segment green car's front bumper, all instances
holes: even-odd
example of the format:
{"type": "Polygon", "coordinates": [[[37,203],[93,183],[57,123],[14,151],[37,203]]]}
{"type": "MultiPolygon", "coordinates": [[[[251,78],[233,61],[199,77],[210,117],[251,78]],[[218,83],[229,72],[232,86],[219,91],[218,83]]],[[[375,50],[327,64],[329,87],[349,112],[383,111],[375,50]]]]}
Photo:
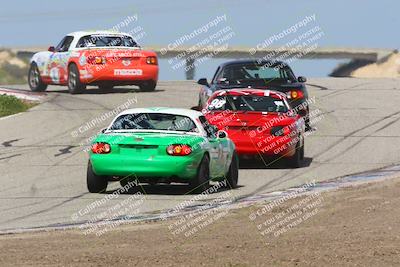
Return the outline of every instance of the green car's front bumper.
{"type": "Polygon", "coordinates": [[[124,177],[129,176],[137,178],[177,178],[181,180],[189,180],[195,177],[197,173],[197,169],[201,161],[203,154],[196,154],[185,156],[158,155],[144,157],[139,155],[135,156],[122,155],[118,154],[91,154],[90,159],[93,170],[96,175],[115,176],[119,176],[124,177]]]}

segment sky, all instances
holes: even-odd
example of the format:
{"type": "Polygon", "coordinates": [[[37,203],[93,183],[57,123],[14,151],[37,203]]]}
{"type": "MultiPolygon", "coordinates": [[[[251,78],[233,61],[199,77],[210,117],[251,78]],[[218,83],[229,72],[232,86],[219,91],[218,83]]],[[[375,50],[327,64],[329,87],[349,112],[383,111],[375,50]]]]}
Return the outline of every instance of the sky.
{"type": "MultiPolygon", "coordinates": [[[[129,16],[137,16],[137,20],[119,29],[126,32],[139,27],[144,33],[139,41],[143,47],[156,45],[163,47],[213,20],[218,16],[226,15],[226,20],[208,31],[186,41],[184,45],[193,45],[203,40],[228,25],[235,35],[226,42],[231,46],[254,47],[271,36],[291,27],[308,16],[315,14],[315,21],[298,31],[273,43],[275,47],[283,45],[311,27],[319,26],[324,35],[316,41],[318,47],[354,47],[399,49],[400,45],[399,29],[400,23],[400,1],[395,0],[365,1],[338,0],[334,1],[300,0],[295,1],[241,0],[206,0],[198,1],[184,0],[164,1],[160,0],[130,1],[111,0],[81,1],[18,0],[10,1],[1,0],[0,19],[0,47],[20,47],[56,45],[65,34],[79,30],[109,29],[124,21],[129,16]]],[[[312,77],[325,76],[342,60],[300,60],[291,63],[296,74],[312,77]]],[[[184,78],[184,70],[180,68],[176,69],[166,60],[160,60],[160,80],[175,80],[184,78]]],[[[196,69],[195,78],[211,77],[216,68],[225,59],[209,59],[200,64],[196,69]]]]}

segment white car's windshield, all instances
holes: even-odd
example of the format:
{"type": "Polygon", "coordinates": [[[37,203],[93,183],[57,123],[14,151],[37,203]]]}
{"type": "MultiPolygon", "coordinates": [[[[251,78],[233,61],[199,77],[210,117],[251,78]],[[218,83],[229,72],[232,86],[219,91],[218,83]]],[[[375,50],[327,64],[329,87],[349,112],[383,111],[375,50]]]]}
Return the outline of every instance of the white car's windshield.
{"type": "Polygon", "coordinates": [[[134,41],[132,37],[124,35],[89,35],[83,37],[78,41],[77,46],[78,48],[89,47],[123,47],[138,47],[137,43],[134,41]]]}

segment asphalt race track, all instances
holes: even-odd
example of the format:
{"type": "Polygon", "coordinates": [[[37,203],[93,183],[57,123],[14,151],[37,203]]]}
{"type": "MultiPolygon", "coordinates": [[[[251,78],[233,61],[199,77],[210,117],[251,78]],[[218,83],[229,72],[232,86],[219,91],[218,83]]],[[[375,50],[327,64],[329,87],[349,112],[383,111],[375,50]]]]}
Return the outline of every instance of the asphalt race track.
{"type": "MultiPolygon", "coordinates": [[[[80,133],[78,129],[82,126],[130,100],[133,107],[165,106],[189,108],[197,103],[198,85],[189,81],[160,82],[155,92],[143,94],[132,87],[119,87],[110,92],[104,93],[93,87],[88,89],[84,94],[70,96],[65,87],[50,86],[47,91],[46,102],[25,113],[0,119],[0,231],[60,224],[72,223],[71,215],[95,201],[104,197],[104,194],[91,194],[86,191],[86,167],[88,158],[81,145],[94,134],[109,123],[113,116],[80,133]]],[[[311,107],[312,111],[319,109],[319,121],[315,124],[316,130],[306,138],[304,167],[297,169],[290,169],[281,164],[274,164],[266,166],[261,162],[245,162],[240,170],[239,177],[239,188],[232,192],[236,197],[240,197],[287,188],[314,180],[320,181],[400,163],[400,108],[398,104],[400,97],[400,80],[393,79],[321,78],[308,80],[308,89],[311,97],[315,97],[315,103],[311,107]]],[[[165,185],[149,186],[144,186],[145,200],[140,209],[141,213],[171,208],[194,196],[185,194],[189,188],[183,185],[165,185]]],[[[118,199],[111,200],[101,208],[105,209],[130,195],[125,194],[118,199]]],[[[11,87],[23,90],[29,89],[27,85],[11,87]]],[[[115,183],[107,188],[111,191],[120,185],[115,183]]],[[[222,192],[211,195],[217,198],[222,192]]],[[[88,219],[80,216],[77,221],[88,219]]]]}

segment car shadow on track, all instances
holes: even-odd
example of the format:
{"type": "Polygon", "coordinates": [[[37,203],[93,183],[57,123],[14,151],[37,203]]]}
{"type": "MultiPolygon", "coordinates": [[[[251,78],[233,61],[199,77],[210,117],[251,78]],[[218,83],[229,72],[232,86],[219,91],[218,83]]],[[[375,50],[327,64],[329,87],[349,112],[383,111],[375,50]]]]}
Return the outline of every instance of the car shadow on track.
{"type": "MultiPolygon", "coordinates": [[[[239,162],[239,168],[242,169],[291,169],[293,168],[289,167],[285,160],[273,160],[275,159],[262,160],[258,158],[249,159],[245,159],[241,158],[239,162]]],[[[305,157],[302,163],[300,168],[302,168],[310,166],[310,165],[313,160],[313,158],[305,157]]]]}
{"type": "MultiPolygon", "coordinates": [[[[135,194],[140,192],[146,195],[195,195],[200,194],[195,192],[188,185],[184,184],[160,184],[154,185],[144,184],[140,184],[140,186],[133,188],[127,192],[121,194],[135,194]]],[[[221,187],[216,190],[209,190],[209,195],[220,193],[231,189],[227,188],[221,187]]],[[[115,190],[110,190],[103,193],[105,194],[111,194],[119,189],[115,190]]],[[[212,183],[210,187],[211,188],[216,183],[212,183]]],[[[238,185],[237,189],[243,186],[238,185]]]]}
{"type": "MultiPolygon", "coordinates": [[[[80,93],[79,94],[79,95],[92,94],[104,94],[123,93],[156,93],[165,91],[166,90],[156,88],[154,91],[144,92],[146,91],[140,91],[139,88],[133,87],[118,87],[108,90],[101,89],[97,88],[93,87],[95,88],[88,88],[80,93]]],[[[63,90],[51,91],[47,91],[50,93],[54,92],[57,93],[64,93],[69,94],[69,91],[65,89],[61,89],[63,90]]]]}

